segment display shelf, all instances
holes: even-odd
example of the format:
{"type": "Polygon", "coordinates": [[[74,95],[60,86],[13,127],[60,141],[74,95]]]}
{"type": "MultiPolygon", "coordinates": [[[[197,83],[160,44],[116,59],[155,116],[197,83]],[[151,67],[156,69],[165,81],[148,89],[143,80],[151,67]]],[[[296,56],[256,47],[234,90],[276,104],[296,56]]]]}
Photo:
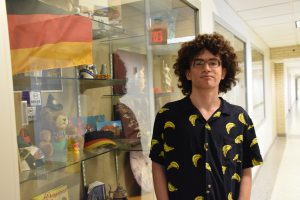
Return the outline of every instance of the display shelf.
{"type": "Polygon", "coordinates": [[[71,166],[80,162],[88,160],[116,150],[125,151],[142,151],[142,147],[139,139],[115,139],[116,145],[108,145],[90,150],[88,151],[84,150],[78,153],[73,152],[63,151],[58,153],[50,159],[46,161],[44,165],[32,170],[20,172],[20,184],[30,180],[43,179],[48,174],[71,166]]]}
{"type": "Polygon", "coordinates": [[[135,37],[137,36],[137,33],[134,33],[124,29],[121,25],[117,26],[114,24],[105,23],[102,19],[101,21],[101,16],[93,15],[89,16],[91,15],[88,13],[79,13],[78,15],[86,17],[92,20],[92,28],[93,40],[106,41],[110,41],[116,39],[122,39],[126,38],[135,37]]]}
{"type": "Polygon", "coordinates": [[[122,85],[126,84],[127,79],[78,79],[80,82],[80,91],[83,93],[85,90],[90,89],[102,87],[117,85],[122,85]]]}
{"type": "Polygon", "coordinates": [[[180,94],[179,92],[162,92],[160,93],[156,93],[154,94],[156,98],[159,97],[163,97],[175,95],[180,94]]]}
{"type": "Polygon", "coordinates": [[[64,81],[78,81],[80,84],[80,91],[83,92],[88,89],[96,88],[101,87],[126,84],[126,79],[83,79],[68,77],[44,77],[22,76],[15,76],[13,79],[14,87],[14,91],[36,90],[43,90],[43,86],[46,85],[50,88],[54,85],[57,85],[59,82],[64,81]]]}

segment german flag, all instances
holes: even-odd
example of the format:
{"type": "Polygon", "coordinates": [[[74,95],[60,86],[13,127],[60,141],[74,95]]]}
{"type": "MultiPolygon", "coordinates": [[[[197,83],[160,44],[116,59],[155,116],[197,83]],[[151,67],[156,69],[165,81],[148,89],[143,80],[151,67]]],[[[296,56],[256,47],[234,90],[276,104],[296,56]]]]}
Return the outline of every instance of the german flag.
{"type": "Polygon", "coordinates": [[[70,67],[85,64],[93,64],[92,53],[92,24],[91,20],[85,17],[73,14],[62,9],[51,6],[36,0],[6,0],[10,41],[12,68],[13,74],[47,69],[62,68],[70,67]]]}

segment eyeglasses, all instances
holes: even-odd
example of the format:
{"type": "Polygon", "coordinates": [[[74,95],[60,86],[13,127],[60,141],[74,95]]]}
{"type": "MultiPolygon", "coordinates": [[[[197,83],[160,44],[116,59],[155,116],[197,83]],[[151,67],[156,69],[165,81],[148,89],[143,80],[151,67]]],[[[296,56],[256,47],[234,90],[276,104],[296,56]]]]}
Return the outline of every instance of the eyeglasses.
{"type": "Polygon", "coordinates": [[[213,58],[214,59],[205,60],[199,59],[195,59],[193,63],[193,67],[200,68],[204,68],[205,64],[209,64],[207,65],[211,68],[216,68],[220,66],[221,65],[221,61],[219,59],[213,58]]]}

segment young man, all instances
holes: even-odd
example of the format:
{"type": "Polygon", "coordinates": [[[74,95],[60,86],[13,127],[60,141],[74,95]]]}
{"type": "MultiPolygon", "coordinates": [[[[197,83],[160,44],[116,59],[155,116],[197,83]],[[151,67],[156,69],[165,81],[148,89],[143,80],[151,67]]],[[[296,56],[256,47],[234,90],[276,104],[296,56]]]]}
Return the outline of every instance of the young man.
{"type": "Polygon", "coordinates": [[[150,156],[152,160],[152,168],[155,192],[158,200],[172,200],[176,199],[183,200],[250,200],[250,196],[252,180],[251,168],[262,163],[262,159],[258,145],[252,121],[246,112],[242,107],[230,104],[218,95],[222,92],[226,93],[237,81],[235,77],[239,70],[236,55],[233,48],[221,35],[216,33],[199,35],[193,41],[183,44],[178,53],[178,57],[174,65],[175,73],[179,79],[179,86],[186,97],[180,100],[166,104],[158,113],[155,120],[150,156]]]}

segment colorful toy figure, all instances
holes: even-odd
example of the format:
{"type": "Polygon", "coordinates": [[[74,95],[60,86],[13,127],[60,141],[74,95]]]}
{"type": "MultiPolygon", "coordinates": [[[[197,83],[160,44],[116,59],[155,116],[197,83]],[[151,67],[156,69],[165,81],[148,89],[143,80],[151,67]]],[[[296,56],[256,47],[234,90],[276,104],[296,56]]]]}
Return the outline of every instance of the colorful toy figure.
{"type": "Polygon", "coordinates": [[[94,79],[94,75],[97,74],[96,69],[94,65],[82,65],[84,66],[80,66],[79,69],[79,78],[92,79],[94,79]]]}

